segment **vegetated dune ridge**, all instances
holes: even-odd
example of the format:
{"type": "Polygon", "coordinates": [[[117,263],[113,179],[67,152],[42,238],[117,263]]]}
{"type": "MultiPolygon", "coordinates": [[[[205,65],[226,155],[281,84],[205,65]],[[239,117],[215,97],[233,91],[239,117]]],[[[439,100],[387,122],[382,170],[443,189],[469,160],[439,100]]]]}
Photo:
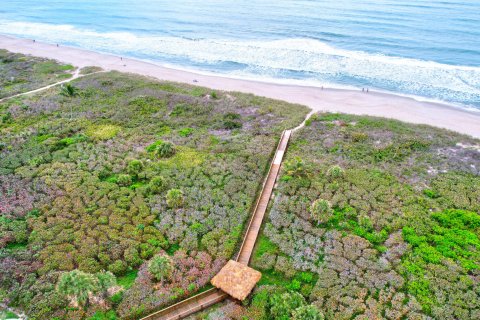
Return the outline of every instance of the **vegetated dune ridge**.
{"type": "Polygon", "coordinates": [[[13,53],[0,48],[1,69],[0,70],[0,99],[13,96],[25,92],[29,91],[72,78],[72,72],[75,68],[71,65],[63,65],[49,59],[22,55],[24,54],[13,53]]]}
{"type": "Polygon", "coordinates": [[[11,51],[54,59],[80,67],[89,66],[99,66],[107,70],[115,70],[140,74],[154,77],[158,79],[178,82],[191,83],[196,79],[199,85],[219,90],[238,91],[305,105],[315,110],[377,116],[391,118],[412,123],[427,124],[448,129],[480,138],[480,113],[442,104],[418,101],[410,98],[390,94],[373,92],[365,93],[358,91],[335,89],[325,89],[292,85],[277,84],[207,75],[168,68],[142,61],[130,59],[79,49],[36,42],[25,39],[18,39],[0,35],[0,47],[11,51]]]}
{"type": "MultiPolygon", "coordinates": [[[[237,248],[243,228],[281,131],[299,125],[309,110],[305,107],[239,93],[223,93],[204,88],[158,81],[111,71],[74,80],[71,88],[54,87],[35,94],[17,97],[0,103],[0,286],[0,298],[23,310],[33,319],[56,318],[63,319],[117,317],[132,319],[200,291],[237,248]],[[81,287],[96,294],[89,297],[72,289],[81,287]]],[[[479,249],[479,140],[433,127],[365,116],[321,114],[306,122],[306,127],[294,133],[270,214],[252,262],[264,274],[257,290],[244,307],[229,305],[214,311],[223,319],[245,316],[256,319],[299,318],[306,316],[333,318],[423,318],[427,317],[469,319],[478,317],[479,249]]],[[[24,62],[21,56],[0,63],[13,70],[24,62]]]]}
{"type": "Polygon", "coordinates": [[[253,257],[252,266],[262,272],[262,278],[249,302],[242,307],[228,303],[213,311],[208,311],[201,315],[221,319],[304,319],[358,319],[479,319],[480,313],[480,140],[468,140],[443,130],[364,116],[324,114],[313,117],[306,126],[293,135],[280,176],[274,199],[253,257]]]}
{"type": "MultiPolygon", "coordinates": [[[[110,309],[120,317],[133,319],[193,294],[206,286],[211,278],[234,254],[282,129],[297,126],[308,112],[307,107],[280,102],[239,93],[225,94],[198,87],[161,82],[136,75],[111,72],[91,75],[71,81],[72,87],[54,87],[35,94],[20,96],[0,103],[0,251],[0,299],[9,301],[11,306],[24,310],[32,319],[66,319],[89,318],[95,313],[110,309]],[[96,297],[87,297],[81,287],[96,293],[96,297]],[[118,285],[106,274],[102,270],[113,272],[118,285]],[[172,267],[155,268],[162,261],[172,267]],[[162,275],[163,270],[172,270],[169,274],[162,275]]],[[[22,59],[0,63],[22,65],[22,59]]]]}

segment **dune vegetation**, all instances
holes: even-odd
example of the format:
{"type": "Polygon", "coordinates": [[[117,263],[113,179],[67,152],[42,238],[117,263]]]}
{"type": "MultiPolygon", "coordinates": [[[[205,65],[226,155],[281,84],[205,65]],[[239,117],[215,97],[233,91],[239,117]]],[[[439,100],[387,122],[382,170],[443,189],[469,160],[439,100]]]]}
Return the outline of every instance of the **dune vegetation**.
{"type": "Polygon", "coordinates": [[[198,87],[153,81],[142,77],[111,72],[87,76],[72,82],[70,89],[55,87],[40,93],[7,100],[0,104],[0,299],[11,306],[24,311],[32,319],[135,318],[184,298],[207,287],[211,278],[236,251],[257,193],[282,130],[299,124],[308,112],[307,108],[241,94],[225,94],[198,87]]]}
{"type": "MultiPolygon", "coordinates": [[[[309,110],[305,107],[239,93],[216,92],[206,88],[166,82],[115,72],[90,74],[62,86],[0,102],[0,302],[33,319],[135,319],[209,288],[210,279],[235,254],[282,130],[300,125],[309,110]]],[[[193,317],[211,319],[480,319],[480,141],[445,130],[372,117],[335,114],[316,114],[298,131],[293,134],[251,263],[262,275],[259,285],[243,304],[225,303],[193,317]]],[[[21,84],[0,85],[0,95],[8,96],[34,89],[70,76],[71,67],[45,60],[0,51],[0,69],[24,78],[21,84]],[[51,70],[38,74],[31,70],[51,70]]],[[[99,70],[89,67],[83,74],[99,70]]],[[[2,84],[9,79],[1,73],[2,84]]]]}
{"type": "Polygon", "coordinates": [[[0,49],[0,99],[20,93],[36,89],[57,82],[68,79],[72,77],[72,72],[75,68],[70,65],[61,64],[53,60],[23,55],[0,49]]]}
{"type": "Polygon", "coordinates": [[[480,313],[480,141],[432,127],[407,124],[392,120],[336,114],[319,114],[308,121],[307,126],[295,134],[290,144],[279,180],[278,188],[253,259],[253,266],[264,273],[261,284],[251,300],[249,307],[242,310],[225,308],[232,314],[241,314],[252,319],[296,319],[292,312],[299,304],[282,298],[283,316],[276,314],[279,304],[275,295],[296,293],[328,319],[479,319],[480,313]]]}

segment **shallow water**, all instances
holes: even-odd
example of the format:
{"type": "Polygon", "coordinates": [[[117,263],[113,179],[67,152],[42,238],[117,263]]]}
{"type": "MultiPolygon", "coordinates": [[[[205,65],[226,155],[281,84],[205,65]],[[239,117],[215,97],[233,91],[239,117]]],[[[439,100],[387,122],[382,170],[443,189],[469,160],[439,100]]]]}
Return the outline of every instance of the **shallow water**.
{"type": "Polygon", "coordinates": [[[295,80],[307,84],[341,87],[364,87],[480,108],[480,1],[368,0],[307,1],[263,0],[255,1],[231,0],[177,1],[153,0],[122,1],[96,0],[44,0],[40,3],[29,0],[8,0],[0,6],[0,33],[74,46],[152,61],[165,65],[225,74],[236,77],[283,81],[295,80]]]}

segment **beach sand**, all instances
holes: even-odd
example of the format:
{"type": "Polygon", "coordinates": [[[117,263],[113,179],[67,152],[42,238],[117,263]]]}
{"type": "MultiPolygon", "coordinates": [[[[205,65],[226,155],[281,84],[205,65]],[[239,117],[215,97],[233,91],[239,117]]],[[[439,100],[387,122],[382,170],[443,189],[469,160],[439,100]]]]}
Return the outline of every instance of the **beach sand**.
{"type": "Polygon", "coordinates": [[[324,89],[316,87],[280,84],[237,79],[219,76],[206,75],[169,68],[146,62],[105,54],[70,47],[53,45],[25,39],[19,39],[0,35],[0,48],[15,52],[53,59],[79,67],[92,66],[99,66],[106,70],[114,70],[139,74],[165,80],[193,84],[219,90],[243,92],[305,105],[316,111],[324,111],[376,116],[390,118],[412,123],[425,124],[443,128],[480,138],[480,112],[469,111],[443,104],[418,101],[412,98],[383,93],[373,92],[365,93],[360,90],[324,89]]]}

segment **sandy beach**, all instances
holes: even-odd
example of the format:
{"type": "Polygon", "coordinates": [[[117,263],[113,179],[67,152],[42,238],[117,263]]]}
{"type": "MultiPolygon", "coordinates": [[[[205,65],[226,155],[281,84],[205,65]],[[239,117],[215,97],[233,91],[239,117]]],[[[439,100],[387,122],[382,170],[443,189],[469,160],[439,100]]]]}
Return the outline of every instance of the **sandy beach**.
{"type": "Polygon", "coordinates": [[[165,80],[193,84],[219,90],[243,92],[305,105],[316,111],[324,111],[376,116],[390,118],[412,123],[432,125],[480,138],[480,112],[472,112],[444,104],[417,101],[411,98],[389,94],[374,92],[365,93],[361,91],[322,88],[303,86],[278,84],[229,78],[225,77],[199,74],[191,72],[173,69],[142,61],[131,59],[74,48],[53,45],[25,39],[19,39],[0,35],[0,48],[15,52],[53,59],[79,67],[92,66],[99,66],[106,70],[113,70],[139,74],[165,80]]]}

